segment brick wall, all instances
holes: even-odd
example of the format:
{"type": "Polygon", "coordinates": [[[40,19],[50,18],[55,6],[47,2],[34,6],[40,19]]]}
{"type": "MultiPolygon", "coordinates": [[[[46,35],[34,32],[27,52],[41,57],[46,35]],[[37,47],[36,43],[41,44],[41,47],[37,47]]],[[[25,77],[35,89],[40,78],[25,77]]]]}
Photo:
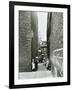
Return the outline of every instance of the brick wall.
{"type": "Polygon", "coordinates": [[[19,11],[19,71],[22,72],[26,72],[31,71],[31,12],[21,11],[19,11]]]}
{"type": "Polygon", "coordinates": [[[51,25],[51,29],[50,42],[50,51],[52,54],[53,50],[60,48],[63,48],[63,13],[60,13],[56,12],[58,13],[55,12],[53,13],[52,14],[52,18],[51,25]]]}
{"type": "Polygon", "coordinates": [[[28,12],[30,11],[19,11],[19,71],[22,72],[31,72],[32,71],[31,68],[32,64],[31,66],[31,59],[35,57],[36,55],[37,50],[38,46],[38,29],[37,24],[38,26],[37,17],[37,16],[35,12],[30,12],[32,11],[28,12]]]}
{"type": "Polygon", "coordinates": [[[63,50],[64,49],[60,50],[62,47],[63,49],[63,13],[53,12],[47,15],[51,15],[51,17],[48,16],[48,25],[49,23],[48,28],[48,33],[47,31],[48,35],[48,38],[47,36],[48,40],[47,46],[49,46],[48,49],[48,51],[51,53],[47,55],[50,55],[51,66],[53,75],[56,76],[60,77],[63,76],[63,52],[62,54],[63,50]],[[54,53],[53,54],[54,51],[56,52],[54,53]],[[57,53],[56,51],[57,50],[57,53]],[[55,54],[56,53],[58,54],[55,54]]]}

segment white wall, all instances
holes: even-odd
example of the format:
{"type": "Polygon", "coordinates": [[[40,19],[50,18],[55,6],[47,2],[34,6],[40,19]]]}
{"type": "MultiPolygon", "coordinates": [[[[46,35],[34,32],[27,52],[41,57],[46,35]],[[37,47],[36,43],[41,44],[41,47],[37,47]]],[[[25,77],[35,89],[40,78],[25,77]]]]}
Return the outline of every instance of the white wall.
{"type": "MultiPolygon", "coordinates": [[[[0,90],[8,90],[8,82],[9,78],[8,80],[9,76],[9,0],[0,0],[0,90]]],[[[27,1],[32,2],[30,1],[36,2],[49,3],[64,4],[70,4],[71,6],[71,15],[72,13],[72,0],[21,0],[22,1],[27,1]]],[[[43,89],[47,90],[50,89],[51,90],[55,90],[53,89],[58,90],[65,90],[63,89],[67,90],[71,90],[72,89],[72,85],[68,86],[62,86],[52,87],[48,87],[34,88],[30,88],[29,90],[37,90],[35,89],[40,90],[45,90],[43,89]]],[[[29,89],[27,88],[24,90],[28,90],[29,89]]],[[[20,1],[20,0],[16,0],[19,1],[20,1]]],[[[72,19],[71,20],[72,22],[72,19]]],[[[71,49],[72,51],[72,48],[71,49]]],[[[72,69],[72,66],[71,67],[72,69]]]]}

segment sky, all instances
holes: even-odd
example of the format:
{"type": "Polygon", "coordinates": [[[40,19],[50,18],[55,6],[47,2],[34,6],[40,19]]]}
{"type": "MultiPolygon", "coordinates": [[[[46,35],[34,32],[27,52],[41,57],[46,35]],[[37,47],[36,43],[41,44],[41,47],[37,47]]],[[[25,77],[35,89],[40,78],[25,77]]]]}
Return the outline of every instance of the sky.
{"type": "Polygon", "coordinates": [[[46,33],[47,29],[47,12],[37,12],[38,18],[38,32],[39,40],[42,41],[46,41],[46,35],[47,31],[46,33]]]}

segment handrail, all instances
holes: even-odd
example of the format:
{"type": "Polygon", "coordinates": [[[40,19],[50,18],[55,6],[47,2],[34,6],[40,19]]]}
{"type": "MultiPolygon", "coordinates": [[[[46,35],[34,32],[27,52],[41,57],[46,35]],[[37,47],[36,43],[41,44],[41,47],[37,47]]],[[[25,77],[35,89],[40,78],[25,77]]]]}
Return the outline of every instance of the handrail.
{"type": "Polygon", "coordinates": [[[53,51],[54,54],[57,50],[57,52],[63,50],[63,48],[60,48],[53,51]]]}

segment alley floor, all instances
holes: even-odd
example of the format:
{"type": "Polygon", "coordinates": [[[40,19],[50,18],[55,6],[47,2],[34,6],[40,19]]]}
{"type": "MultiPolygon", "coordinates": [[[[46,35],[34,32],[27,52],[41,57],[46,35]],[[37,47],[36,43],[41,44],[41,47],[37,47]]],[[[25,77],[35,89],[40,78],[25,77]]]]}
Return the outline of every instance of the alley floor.
{"type": "Polygon", "coordinates": [[[44,78],[47,77],[45,78],[49,77],[53,77],[52,72],[46,69],[46,67],[42,64],[44,63],[39,63],[38,66],[38,70],[33,72],[25,72],[19,73],[19,79],[27,79],[40,78],[44,78]]]}
{"type": "Polygon", "coordinates": [[[38,71],[47,71],[46,67],[42,64],[44,63],[39,63],[38,66],[38,71]]]}

